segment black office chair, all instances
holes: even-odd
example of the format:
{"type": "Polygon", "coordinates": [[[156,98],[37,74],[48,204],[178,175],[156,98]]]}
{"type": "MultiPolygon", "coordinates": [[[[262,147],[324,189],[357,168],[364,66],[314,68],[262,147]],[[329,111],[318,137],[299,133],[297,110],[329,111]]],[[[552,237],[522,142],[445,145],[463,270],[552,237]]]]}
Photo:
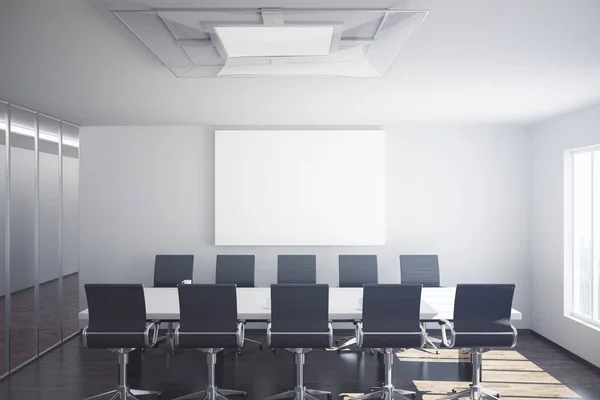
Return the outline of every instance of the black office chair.
{"type": "Polygon", "coordinates": [[[333,338],[333,331],[332,324],[329,320],[329,287],[325,284],[277,284],[271,286],[271,320],[268,324],[267,331],[268,344],[273,348],[282,348],[294,353],[296,366],[296,386],[291,390],[270,397],[265,400],[292,398],[299,400],[316,400],[315,395],[325,395],[331,400],[331,393],[327,391],[308,389],[304,386],[303,373],[304,369],[305,355],[314,348],[327,348],[332,346],[333,338]]]}
{"type": "Polygon", "coordinates": [[[469,389],[461,392],[454,391],[442,399],[451,400],[466,397],[476,400],[483,398],[500,399],[500,394],[484,390],[480,382],[482,363],[482,353],[494,348],[512,348],[516,345],[518,334],[516,329],[510,322],[515,284],[459,284],[456,289],[453,319],[453,323],[442,321],[442,335],[444,344],[450,348],[469,348],[473,367],[472,382],[469,389]],[[450,338],[446,334],[446,326],[450,331],[450,338]]]}
{"type": "Polygon", "coordinates": [[[316,255],[278,255],[278,268],[277,283],[284,284],[300,284],[298,283],[312,284],[316,283],[316,255]]]}
{"type": "Polygon", "coordinates": [[[97,399],[110,396],[110,400],[135,400],[135,395],[161,395],[160,391],[137,390],[129,388],[127,381],[127,372],[128,354],[135,349],[151,347],[155,345],[158,335],[158,326],[156,322],[146,324],[146,310],[143,286],[139,284],[84,284],[88,304],[89,318],[88,326],[84,328],[82,335],[83,343],[86,348],[103,348],[118,354],[119,370],[119,382],[116,389],[111,391],[90,397],[86,400],[97,399]]]}
{"type": "Polygon", "coordinates": [[[215,369],[217,353],[226,348],[237,348],[243,346],[244,340],[244,323],[237,319],[237,303],[236,286],[232,284],[190,284],[178,286],[180,313],[180,323],[175,332],[175,343],[176,347],[199,349],[207,353],[207,361],[209,368],[207,386],[205,390],[179,397],[173,400],[191,399],[199,397],[208,400],[226,400],[228,395],[239,395],[246,396],[246,392],[226,389],[218,389],[215,382],[215,369]]]}
{"type": "MultiPolygon", "coordinates": [[[[156,255],[155,259],[154,278],[154,287],[176,287],[184,281],[193,282],[193,271],[194,255],[156,255]]],[[[158,343],[168,342],[169,349],[172,355],[175,351],[173,336],[173,322],[167,322],[167,334],[158,338],[158,343]]]]}
{"type": "MultiPolygon", "coordinates": [[[[216,262],[216,284],[234,284],[238,287],[243,287],[250,288],[255,287],[255,255],[217,255],[216,262]]],[[[260,349],[263,350],[263,344],[260,342],[246,337],[245,342],[250,342],[259,345],[260,349]]],[[[240,348],[237,353],[241,352],[240,348]]]]}
{"type": "MultiPolygon", "coordinates": [[[[401,278],[401,282],[404,283],[421,284],[425,287],[440,287],[440,273],[438,255],[400,255],[401,278]]],[[[436,354],[439,354],[439,348],[428,335],[425,340],[432,347],[436,354]]]]}
{"type": "MultiPolygon", "coordinates": [[[[339,255],[339,287],[347,287],[362,288],[364,284],[374,284],[378,283],[378,268],[376,255],[339,255]]],[[[345,349],[356,343],[356,338],[353,336],[349,337],[344,337],[334,340],[337,346],[341,340],[345,342],[337,348],[340,351],[345,349]]]]}
{"type": "Polygon", "coordinates": [[[397,389],[392,384],[392,367],[394,355],[394,348],[420,348],[425,342],[426,334],[425,329],[420,321],[420,309],[422,285],[418,284],[366,284],[363,290],[363,311],[362,320],[356,324],[356,330],[357,346],[365,348],[375,348],[384,355],[385,378],[383,386],[353,399],[363,399],[379,398],[390,400],[415,396],[415,392],[397,389]]]}

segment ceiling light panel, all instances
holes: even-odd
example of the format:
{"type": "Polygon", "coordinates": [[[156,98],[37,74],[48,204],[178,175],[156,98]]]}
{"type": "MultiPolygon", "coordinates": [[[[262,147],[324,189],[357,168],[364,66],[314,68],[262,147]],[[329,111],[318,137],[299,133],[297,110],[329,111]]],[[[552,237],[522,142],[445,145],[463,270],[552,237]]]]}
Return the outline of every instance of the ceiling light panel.
{"type": "Polygon", "coordinates": [[[226,76],[231,77],[276,76],[363,77],[383,77],[395,62],[402,49],[429,12],[420,10],[372,9],[280,9],[275,10],[214,8],[210,9],[179,9],[171,8],[149,10],[111,10],[177,77],[196,78],[226,76]]]}
{"type": "Polygon", "coordinates": [[[305,56],[323,56],[329,54],[334,31],[334,26],[229,26],[214,28],[226,52],[228,57],[282,57],[305,56]]]}

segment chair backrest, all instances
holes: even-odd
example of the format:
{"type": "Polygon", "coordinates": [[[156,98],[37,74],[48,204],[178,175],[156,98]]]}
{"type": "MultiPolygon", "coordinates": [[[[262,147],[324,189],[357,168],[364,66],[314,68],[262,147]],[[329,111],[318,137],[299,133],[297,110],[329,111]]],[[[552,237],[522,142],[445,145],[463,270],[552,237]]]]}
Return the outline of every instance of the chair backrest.
{"type": "Polygon", "coordinates": [[[180,331],[185,332],[236,332],[237,328],[237,304],[236,285],[232,284],[190,284],[188,285],[180,285],[178,288],[180,311],[180,331]]]}
{"type": "Polygon", "coordinates": [[[456,288],[455,302],[454,307],[454,326],[456,331],[469,332],[511,332],[510,321],[513,297],[515,288],[515,284],[459,284],[456,288]]]}
{"type": "Polygon", "coordinates": [[[278,255],[278,269],[277,282],[282,283],[299,284],[297,283],[316,284],[316,255],[278,255]]]}
{"type": "Polygon", "coordinates": [[[417,348],[423,346],[425,335],[421,328],[420,317],[420,311],[422,284],[366,284],[363,290],[363,307],[362,311],[363,331],[362,347],[371,348],[417,348]]]}
{"type": "Polygon", "coordinates": [[[412,283],[421,284],[425,287],[440,287],[440,276],[438,256],[436,255],[400,255],[401,279],[401,283],[412,283]]]}
{"type": "Polygon", "coordinates": [[[216,283],[227,283],[234,284],[238,287],[255,287],[255,255],[217,255],[216,262],[216,283]]]}
{"type": "Polygon", "coordinates": [[[311,347],[322,348],[330,346],[327,334],[329,327],[329,286],[325,284],[273,284],[271,288],[271,317],[272,347],[285,348],[304,348],[311,347]],[[323,333],[318,336],[314,333],[323,333]],[[287,334],[292,332],[296,335],[287,334]],[[280,335],[276,333],[285,333],[280,335]]]}
{"type": "Polygon", "coordinates": [[[237,347],[236,335],[238,322],[237,313],[237,303],[236,286],[232,284],[190,284],[178,286],[180,314],[180,320],[178,346],[192,348],[230,348],[237,347]]]}
{"type": "Polygon", "coordinates": [[[326,284],[273,284],[271,287],[271,314],[272,330],[287,332],[323,332],[328,329],[329,315],[329,286],[326,284]]]}
{"type": "Polygon", "coordinates": [[[143,334],[146,327],[146,311],[144,291],[142,284],[84,284],[88,306],[89,318],[87,331],[89,335],[87,341],[88,347],[107,348],[124,348],[131,347],[136,348],[145,346],[143,334]]]}
{"type": "Polygon", "coordinates": [[[362,310],[363,316],[363,330],[371,332],[420,332],[420,313],[422,284],[366,284],[363,290],[363,306],[362,310]]]}
{"type": "Polygon", "coordinates": [[[377,255],[339,255],[339,287],[363,287],[364,284],[375,284],[378,282],[377,259],[377,255]]]}
{"type": "Polygon", "coordinates": [[[194,255],[156,255],[154,273],[154,287],[175,287],[185,280],[193,280],[193,271],[194,255]]]}

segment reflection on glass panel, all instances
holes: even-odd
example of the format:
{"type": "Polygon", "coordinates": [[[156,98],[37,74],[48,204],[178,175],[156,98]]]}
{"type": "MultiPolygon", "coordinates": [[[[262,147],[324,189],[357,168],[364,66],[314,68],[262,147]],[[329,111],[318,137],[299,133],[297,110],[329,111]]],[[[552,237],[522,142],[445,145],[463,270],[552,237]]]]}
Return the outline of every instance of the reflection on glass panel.
{"type": "Polygon", "coordinates": [[[79,171],[79,139],[78,128],[67,124],[63,124],[63,141],[62,145],[63,165],[63,278],[63,337],[67,337],[78,330],[79,295],[78,229],[78,193],[79,171]]]}
{"type": "Polygon", "coordinates": [[[573,255],[574,259],[575,277],[578,273],[579,279],[575,280],[575,290],[579,292],[579,299],[576,299],[575,306],[577,311],[588,316],[592,317],[592,250],[591,246],[592,228],[592,152],[574,153],[573,196],[573,255]]]}
{"type": "Polygon", "coordinates": [[[6,160],[5,156],[6,150],[5,144],[6,140],[4,126],[6,104],[0,102],[0,377],[7,372],[6,357],[6,336],[5,299],[6,289],[5,280],[5,256],[6,252],[5,243],[5,219],[6,197],[6,160]]]}
{"type": "Polygon", "coordinates": [[[59,234],[60,224],[59,204],[60,188],[59,182],[58,135],[58,121],[40,116],[39,123],[40,134],[39,147],[39,269],[38,273],[39,287],[39,308],[40,312],[39,327],[39,343],[41,352],[60,342],[60,323],[59,292],[60,260],[59,234]]]}
{"type": "Polygon", "coordinates": [[[10,275],[11,303],[11,319],[10,323],[11,335],[11,369],[16,367],[36,356],[37,346],[35,308],[35,287],[37,280],[35,272],[35,245],[34,241],[35,227],[35,208],[36,204],[34,178],[34,140],[32,136],[34,125],[34,115],[21,109],[11,106],[11,116],[10,141],[11,149],[10,182],[11,186],[10,207],[11,212],[10,235],[10,275]]]}
{"type": "Polygon", "coordinates": [[[594,264],[592,270],[596,278],[593,290],[596,297],[596,312],[595,319],[600,319],[600,295],[598,295],[598,283],[600,280],[600,276],[598,276],[600,269],[598,264],[600,259],[600,151],[595,151],[593,154],[593,191],[594,189],[593,198],[594,203],[593,206],[594,221],[593,222],[594,236],[593,260],[594,264]]]}

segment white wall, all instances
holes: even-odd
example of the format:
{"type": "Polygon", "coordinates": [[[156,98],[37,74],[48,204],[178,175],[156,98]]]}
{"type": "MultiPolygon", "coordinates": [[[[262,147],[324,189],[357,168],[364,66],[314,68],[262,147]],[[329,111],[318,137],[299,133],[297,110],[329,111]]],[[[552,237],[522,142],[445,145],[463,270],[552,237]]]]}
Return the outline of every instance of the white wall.
{"type": "Polygon", "coordinates": [[[530,128],[532,136],[532,214],[531,218],[532,240],[532,328],[537,332],[600,367],[600,329],[583,324],[565,316],[564,301],[565,273],[564,258],[564,231],[563,227],[564,209],[564,152],[571,149],[600,144],[600,105],[550,120],[530,128]]]}
{"type": "Polygon", "coordinates": [[[216,253],[251,253],[257,256],[257,285],[267,285],[276,281],[276,255],[288,253],[312,253],[317,255],[319,282],[337,285],[337,255],[345,253],[376,253],[379,258],[380,282],[399,282],[399,253],[439,253],[443,286],[472,282],[513,282],[518,284],[514,306],[525,314],[520,327],[530,327],[529,220],[529,139],[521,128],[505,126],[386,126],[386,245],[378,247],[214,247],[214,129],[199,127],[81,127],[80,194],[80,282],[152,282],[154,255],[158,253],[191,253],[195,255],[195,281],[213,282],[216,253]]]}

